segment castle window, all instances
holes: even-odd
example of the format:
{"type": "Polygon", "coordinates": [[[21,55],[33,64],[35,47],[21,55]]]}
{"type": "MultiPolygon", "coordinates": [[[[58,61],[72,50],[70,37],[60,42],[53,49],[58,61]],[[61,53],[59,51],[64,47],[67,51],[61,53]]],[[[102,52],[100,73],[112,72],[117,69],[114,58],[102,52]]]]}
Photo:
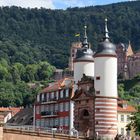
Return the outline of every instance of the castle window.
{"type": "Polygon", "coordinates": [[[100,80],[100,76],[96,76],[96,80],[100,80]]]}
{"type": "Polygon", "coordinates": [[[97,120],[96,123],[97,124],[99,124],[97,120]]]}
{"type": "Polygon", "coordinates": [[[88,101],[90,100],[86,100],[86,103],[90,102],[88,101]]]}
{"type": "Polygon", "coordinates": [[[100,94],[100,91],[96,91],[96,94],[100,94]]]}
{"type": "Polygon", "coordinates": [[[89,116],[89,114],[88,110],[84,110],[83,115],[84,116],[89,116]]]}

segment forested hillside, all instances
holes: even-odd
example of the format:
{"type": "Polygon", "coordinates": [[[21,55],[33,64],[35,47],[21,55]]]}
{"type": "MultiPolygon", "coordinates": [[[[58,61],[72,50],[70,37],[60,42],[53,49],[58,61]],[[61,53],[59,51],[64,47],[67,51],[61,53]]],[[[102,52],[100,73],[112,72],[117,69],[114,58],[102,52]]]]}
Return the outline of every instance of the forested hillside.
{"type": "Polygon", "coordinates": [[[107,15],[109,21],[109,25],[110,35],[115,43],[123,42],[127,44],[130,39],[135,50],[139,49],[140,47],[140,1],[134,1],[132,2],[127,2],[102,6],[89,7],[81,8],[69,8],[66,10],[59,10],[37,9],[27,9],[15,7],[4,7],[0,8],[0,58],[5,58],[10,65],[16,62],[20,62],[24,65],[38,62],[39,61],[48,61],[53,65],[59,68],[63,68],[67,67],[69,54],[69,50],[71,42],[78,40],[74,35],[80,32],[82,38],[83,31],[83,27],[86,21],[88,28],[89,39],[94,49],[97,47],[97,42],[102,38],[103,32],[104,19],[107,15]]]}

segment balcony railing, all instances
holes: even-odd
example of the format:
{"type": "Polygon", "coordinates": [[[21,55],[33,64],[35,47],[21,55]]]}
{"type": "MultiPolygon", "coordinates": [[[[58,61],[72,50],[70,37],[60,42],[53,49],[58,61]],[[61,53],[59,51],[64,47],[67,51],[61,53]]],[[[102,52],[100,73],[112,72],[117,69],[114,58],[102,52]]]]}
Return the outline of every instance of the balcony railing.
{"type": "Polygon", "coordinates": [[[53,98],[51,98],[47,100],[47,99],[42,100],[41,103],[41,104],[45,104],[56,103],[57,102],[57,98],[55,97],[53,98]]]}
{"type": "Polygon", "coordinates": [[[58,112],[54,111],[42,111],[41,114],[42,117],[53,117],[58,116],[58,112]]]}

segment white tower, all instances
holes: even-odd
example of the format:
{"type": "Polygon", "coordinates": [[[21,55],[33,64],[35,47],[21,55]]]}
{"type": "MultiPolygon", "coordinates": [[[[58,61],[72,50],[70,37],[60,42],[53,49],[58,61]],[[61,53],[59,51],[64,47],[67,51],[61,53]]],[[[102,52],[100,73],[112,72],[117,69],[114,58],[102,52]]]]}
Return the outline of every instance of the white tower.
{"type": "Polygon", "coordinates": [[[94,64],[93,51],[90,49],[89,44],[87,40],[87,34],[86,32],[87,26],[84,26],[85,30],[84,40],[82,44],[82,48],[81,48],[78,50],[77,51],[76,57],[74,61],[74,83],[75,81],[74,88],[74,92],[77,88],[77,84],[79,80],[80,81],[83,76],[84,73],[87,77],[88,76],[94,77],[94,64]]]}
{"type": "Polygon", "coordinates": [[[102,139],[108,139],[113,140],[117,133],[117,96],[118,98],[117,91],[117,62],[116,47],[110,42],[108,33],[107,24],[107,19],[105,19],[105,36],[103,42],[100,43],[97,51],[95,55],[94,54],[95,68],[95,74],[94,78],[95,86],[95,133],[102,139]]]}

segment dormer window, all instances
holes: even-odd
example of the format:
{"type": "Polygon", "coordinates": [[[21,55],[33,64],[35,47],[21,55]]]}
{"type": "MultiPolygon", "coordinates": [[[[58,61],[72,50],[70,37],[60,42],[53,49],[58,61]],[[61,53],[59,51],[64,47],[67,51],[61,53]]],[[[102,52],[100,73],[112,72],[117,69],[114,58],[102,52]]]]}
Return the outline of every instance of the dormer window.
{"type": "Polygon", "coordinates": [[[125,103],[126,104],[122,104],[122,106],[125,110],[127,108],[127,104],[125,103]]]}

